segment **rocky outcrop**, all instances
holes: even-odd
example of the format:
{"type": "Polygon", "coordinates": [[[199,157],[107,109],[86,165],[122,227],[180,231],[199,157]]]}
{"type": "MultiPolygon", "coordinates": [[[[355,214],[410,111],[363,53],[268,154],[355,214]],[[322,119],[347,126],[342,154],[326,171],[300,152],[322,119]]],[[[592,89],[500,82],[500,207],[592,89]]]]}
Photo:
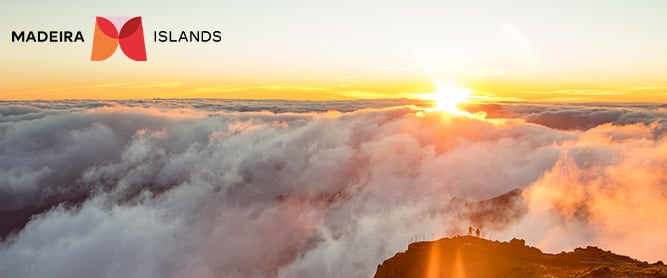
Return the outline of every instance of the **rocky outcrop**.
{"type": "Polygon", "coordinates": [[[416,242],[409,245],[407,251],[399,253],[388,259],[377,267],[375,278],[421,277],[544,277],[667,277],[667,268],[661,262],[650,264],[636,260],[627,256],[619,255],[594,247],[578,248],[573,251],[556,254],[545,253],[534,247],[526,246],[524,240],[514,239],[509,242],[492,241],[480,238],[468,236],[452,237],[430,242],[416,242]]]}

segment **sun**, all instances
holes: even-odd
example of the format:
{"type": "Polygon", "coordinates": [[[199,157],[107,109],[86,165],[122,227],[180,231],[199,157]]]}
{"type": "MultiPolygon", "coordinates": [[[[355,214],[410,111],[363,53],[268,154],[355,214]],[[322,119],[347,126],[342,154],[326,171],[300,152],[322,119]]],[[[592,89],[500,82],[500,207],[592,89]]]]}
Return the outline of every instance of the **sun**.
{"type": "Polygon", "coordinates": [[[420,97],[426,99],[434,101],[436,105],[434,108],[435,109],[454,114],[459,114],[464,112],[458,108],[458,104],[465,102],[470,98],[473,91],[472,89],[462,87],[458,87],[450,80],[444,85],[439,82],[435,82],[436,92],[428,94],[421,94],[420,97]]]}

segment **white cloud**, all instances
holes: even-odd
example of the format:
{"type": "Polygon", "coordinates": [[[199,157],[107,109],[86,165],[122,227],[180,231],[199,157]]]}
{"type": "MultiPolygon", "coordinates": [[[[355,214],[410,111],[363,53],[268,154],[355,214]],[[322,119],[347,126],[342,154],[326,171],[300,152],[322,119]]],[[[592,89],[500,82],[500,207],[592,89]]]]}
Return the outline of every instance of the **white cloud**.
{"type": "MultiPolygon", "coordinates": [[[[641,217],[652,217],[651,211],[665,201],[663,167],[666,147],[660,115],[637,107],[632,111],[653,117],[651,124],[637,121],[624,125],[603,124],[585,131],[564,131],[523,121],[527,107],[501,107],[519,115],[514,119],[491,121],[432,112],[416,114],[411,108],[367,109],[344,113],[300,113],[240,112],[219,112],[205,101],[190,101],[188,109],[170,101],[151,103],[128,103],[105,106],[100,103],[24,103],[23,112],[42,115],[36,118],[16,118],[0,122],[0,201],[0,212],[10,214],[32,205],[47,210],[0,244],[0,272],[9,277],[206,277],[215,276],[238,277],[371,277],[377,264],[404,248],[412,236],[439,237],[461,232],[476,219],[468,219],[476,213],[494,213],[483,218],[484,233],[498,238],[520,236],[551,250],[592,243],[645,259],[664,259],[666,247],[645,252],[632,244],[658,239],[660,224],[652,228],[644,218],[625,220],[641,227],[644,238],[634,238],[635,231],[623,231],[615,222],[618,215],[628,217],[637,208],[641,217]],[[517,188],[525,189],[526,204],[508,204],[508,209],[478,208],[473,202],[461,206],[449,202],[454,198],[487,199],[517,188]],[[616,204],[613,199],[626,193],[633,198],[627,205],[616,204]],[[618,173],[638,173],[640,185],[627,185],[634,178],[618,173]],[[632,193],[639,186],[652,195],[632,193]],[[616,244],[610,239],[620,235],[623,240],[616,244]],[[618,213],[608,212],[613,203],[618,213]]],[[[256,105],[282,111],[307,107],[303,102],[263,102],[256,105]]],[[[350,103],[314,103],[315,111],[327,111],[326,106],[351,108],[350,103]]],[[[392,101],[378,101],[375,106],[393,106],[392,101]]]]}

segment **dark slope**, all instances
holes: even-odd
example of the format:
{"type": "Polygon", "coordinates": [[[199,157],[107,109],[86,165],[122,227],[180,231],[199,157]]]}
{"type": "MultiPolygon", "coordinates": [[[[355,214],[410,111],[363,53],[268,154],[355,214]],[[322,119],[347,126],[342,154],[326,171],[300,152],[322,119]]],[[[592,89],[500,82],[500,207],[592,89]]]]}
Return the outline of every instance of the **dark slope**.
{"type": "Polygon", "coordinates": [[[412,277],[528,277],[667,277],[667,268],[660,262],[652,265],[626,256],[619,255],[594,247],[578,248],[571,252],[564,252],[557,254],[547,254],[534,247],[526,246],[523,240],[514,239],[509,242],[492,241],[480,238],[467,236],[445,238],[431,242],[418,242],[410,244],[407,251],[398,253],[378,266],[375,278],[412,277]]]}

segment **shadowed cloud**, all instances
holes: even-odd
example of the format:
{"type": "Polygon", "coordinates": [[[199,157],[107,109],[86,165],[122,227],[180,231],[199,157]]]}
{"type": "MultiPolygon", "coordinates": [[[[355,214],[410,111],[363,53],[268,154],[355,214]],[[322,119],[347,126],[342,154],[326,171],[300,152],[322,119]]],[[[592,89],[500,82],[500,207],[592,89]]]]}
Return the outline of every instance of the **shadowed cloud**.
{"type": "Polygon", "coordinates": [[[648,221],[665,209],[665,113],[656,106],[593,106],[576,109],[571,106],[497,104],[484,106],[489,119],[422,110],[425,103],[399,100],[310,102],[225,100],[157,100],[108,102],[92,101],[4,102],[0,111],[0,210],[3,220],[3,240],[0,244],[0,272],[9,277],[87,277],[92,276],[129,277],[272,277],[370,277],[380,261],[403,249],[407,241],[416,234],[440,236],[460,234],[471,223],[484,227],[483,233],[502,239],[521,237],[550,253],[589,243],[646,260],[664,259],[667,246],[662,238],[665,225],[648,221]],[[486,200],[511,191],[510,198],[476,203],[465,200],[486,200]],[[580,122],[580,126],[560,126],[569,120],[580,122]],[[640,227],[631,232],[623,227],[640,227]]]}

